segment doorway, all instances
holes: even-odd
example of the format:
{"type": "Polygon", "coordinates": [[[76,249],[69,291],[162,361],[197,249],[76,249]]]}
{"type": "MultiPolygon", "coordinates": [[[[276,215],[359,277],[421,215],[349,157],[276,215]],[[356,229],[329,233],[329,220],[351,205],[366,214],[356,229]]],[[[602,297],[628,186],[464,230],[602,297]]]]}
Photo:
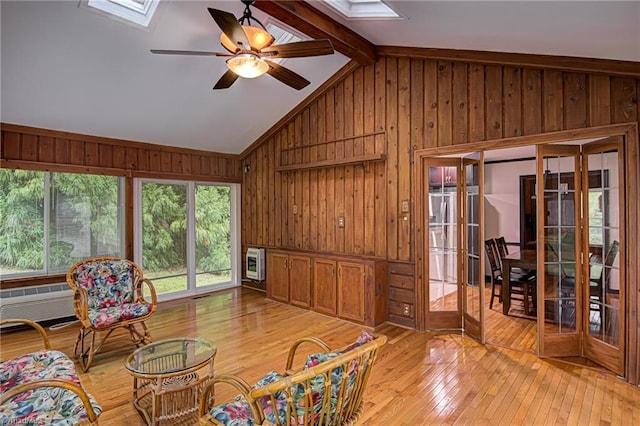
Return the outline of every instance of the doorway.
{"type": "MultiPolygon", "coordinates": [[[[484,201],[484,241],[502,240],[505,246],[504,252],[497,255],[498,268],[503,281],[494,294],[491,294],[491,282],[490,263],[485,261],[486,279],[489,296],[486,301],[486,329],[487,343],[497,346],[537,354],[537,320],[533,297],[527,293],[530,307],[526,310],[524,300],[525,294],[514,294],[509,301],[508,315],[504,315],[504,301],[500,299],[504,278],[500,256],[513,257],[532,247],[520,236],[520,229],[523,224],[520,176],[536,175],[535,145],[514,148],[498,149],[485,152],[484,201]]],[[[514,281],[534,280],[534,272],[518,268],[518,273],[514,270],[513,275],[514,281]]],[[[535,197],[528,201],[535,206],[535,197]]]]}
{"type": "MultiPolygon", "coordinates": [[[[509,247],[518,250],[527,248],[536,250],[537,261],[532,267],[538,271],[535,281],[535,316],[528,318],[529,330],[515,348],[536,351],[539,356],[580,356],[594,361],[621,375],[625,372],[626,301],[627,277],[624,236],[627,219],[625,213],[625,168],[624,141],[621,136],[617,142],[610,140],[589,144],[585,141],[567,142],[546,141],[527,146],[523,143],[515,148],[530,150],[528,155],[494,162],[517,163],[516,187],[525,162],[532,168],[534,194],[528,195],[536,207],[535,214],[524,220],[535,223],[534,235],[523,242],[520,224],[514,228],[514,236],[506,236],[509,247]]],[[[496,309],[489,310],[491,295],[485,289],[482,308],[474,311],[469,289],[474,280],[467,268],[473,261],[471,256],[479,241],[500,235],[492,235],[491,225],[496,219],[492,213],[506,199],[491,189],[491,153],[502,150],[480,150],[485,156],[481,169],[484,175],[476,192],[484,195],[484,207],[475,213],[480,224],[478,232],[471,231],[475,219],[468,216],[472,213],[463,203],[469,196],[464,173],[463,152],[451,153],[444,157],[441,149],[433,156],[420,152],[418,194],[430,194],[435,184],[429,180],[429,172],[441,167],[443,173],[456,178],[449,178],[448,197],[456,199],[456,221],[448,220],[447,225],[455,230],[456,244],[450,247],[458,267],[452,267],[450,256],[447,265],[438,262],[438,246],[421,237],[431,232],[434,206],[430,195],[420,201],[417,213],[418,285],[432,281],[431,272],[447,267],[457,272],[447,283],[451,289],[457,283],[457,293],[451,290],[447,312],[434,312],[434,305],[423,300],[424,313],[422,327],[426,329],[455,328],[472,329],[471,335],[483,344],[485,339],[492,344],[493,331],[505,332],[505,322],[522,320],[511,313],[492,325],[491,317],[496,309]],[[466,317],[479,318],[477,327],[469,327],[466,317]]],[[[517,201],[509,213],[509,218],[523,219],[519,189],[514,193],[517,201]]],[[[476,253],[484,275],[485,256],[482,250],[476,253]]],[[[423,293],[428,299],[430,292],[429,285],[422,286],[423,293]]]]}

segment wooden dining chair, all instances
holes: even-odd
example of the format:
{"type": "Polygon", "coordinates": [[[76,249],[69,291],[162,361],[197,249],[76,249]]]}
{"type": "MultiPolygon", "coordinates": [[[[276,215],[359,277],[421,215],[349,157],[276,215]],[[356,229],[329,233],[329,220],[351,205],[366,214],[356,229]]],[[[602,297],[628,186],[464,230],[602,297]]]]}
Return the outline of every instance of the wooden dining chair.
{"type": "MultiPolygon", "coordinates": [[[[502,296],[503,280],[502,271],[502,267],[496,242],[493,238],[485,241],[485,249],[487,254],[487,258],[491,269],[491,288],[490,309],[492,309],[495,297],[498,297],[499,301],[503,303],[502,296]],[[497,293],[498,285],[501,292],[497,293]]],[[[530,302],[530,296],[534,299],[532,303],[535,307],[535,289],[534,285],[535,281],[535,277],[524,276],[526,277],[511,279],[508,285],[510,285],[510,299],[523,302],[525,313],[528,314],[532,313],[530,302]]]]}

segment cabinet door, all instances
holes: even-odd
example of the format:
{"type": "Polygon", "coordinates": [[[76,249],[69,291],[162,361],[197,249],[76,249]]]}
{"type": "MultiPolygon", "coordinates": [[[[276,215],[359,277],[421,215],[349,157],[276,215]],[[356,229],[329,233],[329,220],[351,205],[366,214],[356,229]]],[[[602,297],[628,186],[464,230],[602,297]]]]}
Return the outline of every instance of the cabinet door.
{"type": "Polygon", "coordinates": [[[268,257],[267,274],[267,296],[275,300],[283,302],[289,302],[289,256],[282,253],[269,253],[268,257]]]}
{"type": "Polygon", "coordinates": [[[337,295],[336,266],[336,262],[332,260],[318,259],[314,259],[313,300],[313,308],[315,311],[335,316],[337,311],[337,295]]]}
{"type": "Polygon", "coordinates": [[[311,258],[307,256],[289,255],[289,302],[293,305],[306,308],[310,308],[311,295],[310,291],[311,287],[311,258]]]}
{"type": "Polygon", "coordinates": [[[344,262],[338,262],[338,316],[342,318],[347,319],[364,322],[365,318],[365,265],[356,263],[344,262]]]}

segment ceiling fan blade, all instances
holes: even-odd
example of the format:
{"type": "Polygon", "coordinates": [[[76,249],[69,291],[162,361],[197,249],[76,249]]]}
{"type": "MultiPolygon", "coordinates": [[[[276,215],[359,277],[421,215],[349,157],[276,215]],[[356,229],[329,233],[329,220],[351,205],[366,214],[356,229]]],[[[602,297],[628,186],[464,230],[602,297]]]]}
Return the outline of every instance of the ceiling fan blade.
{"type": "Polygon", "coordinates": [[[249,41],[244,31],[235,16],[231,13],[211,8],[208,8],[209,12],[224,34],[236,45],[241,45],[246,51],[251,49],[249,41]]]}
{"type": "Polygon", "coordinates": [[[300,90],[311,83],[303,77],[296,73],[274,62],[268,61],[264,61],[267,62],[270,68],[267,72],[268,74],[295,89],[300,90]]]}
{"type": "Polygon", "coordinates": [[[333,54],[334,50],[330,41],[326,39],[321,39],[319,40],[312,40],[288,43],[279,45],[274,45],[264,48],[260,51],[263,56],[270,58],[289,58],[315,56],[333,54]]]}
{"type": "Polygon", "coordinates": [[[222,56],[226,57],[229,56],[233,56],[232,54],[219,52],[192,51],[178,50],[170,50],[150,49],[151,53],[158,54],[182,55],[206,56],[222,56]]]}
{"type": "Polygon", "coordinates": [[[224,89],[228,88],[238,79],[238,75],[231,71],[232,70],[227,70],[223,76],[221,77],[213,88],[214,90],[219,89],[224,89]]]}

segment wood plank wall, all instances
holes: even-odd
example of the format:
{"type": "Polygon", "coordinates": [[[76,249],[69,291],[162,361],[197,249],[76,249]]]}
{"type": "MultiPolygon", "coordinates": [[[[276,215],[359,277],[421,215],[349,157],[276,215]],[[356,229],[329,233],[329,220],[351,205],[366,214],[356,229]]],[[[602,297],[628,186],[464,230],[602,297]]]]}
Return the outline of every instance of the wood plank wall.
{"type": "MultiPolygon", "coordinates": [[[[237,183],[242,183],[241,162],[239,156],[225,154],[93,136],[1,123],[0,167],[61,172],[103,174],[107,175],[124,176],[127,192],[125,207],[128,217],[133,216],[133,178],[138,177],[198,181],[237,183]]],[[[15,288],[64,281],[64,274],[8,280],[2,280],[2,288],[15,288]]],[[[125,255],[133,260],[133,243],[134,233],[132,220],[127,220],[125,232],[125,255]]]]}
{"type": "Polygon", "coordinates": [[[412,224],[410,218],[413,157],[414,150],[617,123],[638,121],[638,95],[640,83],[637,79],[504,66],[391,57],[379,58],[375,65],[360,67],[323,93],[243,159],[251,168],[244,176],[243,244],[382,257],[390,260],[413,261],[412,224]],[[275,171],[282,161],[281,152],[287,164],[349,158],[362,153],[386,153],[387,162],[351,165],[285,172],[275,171]],[[402,213],[402,200],[410,201],[410,214],[402,213]],[[339,228],[336,221],[339,216],[345,216],[345,228],[339,228]],[[375,132],[383,132],[376,136],[362,136],[375,132]],[[299,156],[293,162],[289,155],[299,156]]]}
{"type": "MultiPolygon", "coordinates": [[[[388,55],[380,57],[374,65],[359,67],[321,93],[300,112],[293,115],[276,131],[271,133],[243,158],[243,163],[250,165],[250,172],[244,175],[243,196],[242,245],[306,250],[381,257],[391,261],[414,262],[414,231],[412,190],[413,150],[603,125],[638,121],[640,79],[511,66],[488,65],[472,62],[456,62],[388,55]],[[362,165],[349,165],[283,172],[276,171],[284,156],[299,151],[301,156],[292,161],[287,157],[286,164],[342,159],[362,153],[385,153],[386,161],[362,165]],[[340,215],[346,219],[344,229],[337,226],[340,215]],[[402,212],[403,202],[409,202],[409,212],[402,212]],[[309,150],[295,150],[309,145],[309,150]]],[[[402,300],[390,300],[390,305],[407,303],[404,290],[402,300]]]]}
{"type": "Polygon", "coordinates": [[[98,137],[2,123],[1,132],[0,158],[2,159],[2,167],[15,167],[37,169],[49,169],[53,168],[57,171],[96,172],[101,170],[106,174],[113,174],[178,179],[235,182],[241,182],[242,176],[239,156],[137,142],[98,137]]]}

